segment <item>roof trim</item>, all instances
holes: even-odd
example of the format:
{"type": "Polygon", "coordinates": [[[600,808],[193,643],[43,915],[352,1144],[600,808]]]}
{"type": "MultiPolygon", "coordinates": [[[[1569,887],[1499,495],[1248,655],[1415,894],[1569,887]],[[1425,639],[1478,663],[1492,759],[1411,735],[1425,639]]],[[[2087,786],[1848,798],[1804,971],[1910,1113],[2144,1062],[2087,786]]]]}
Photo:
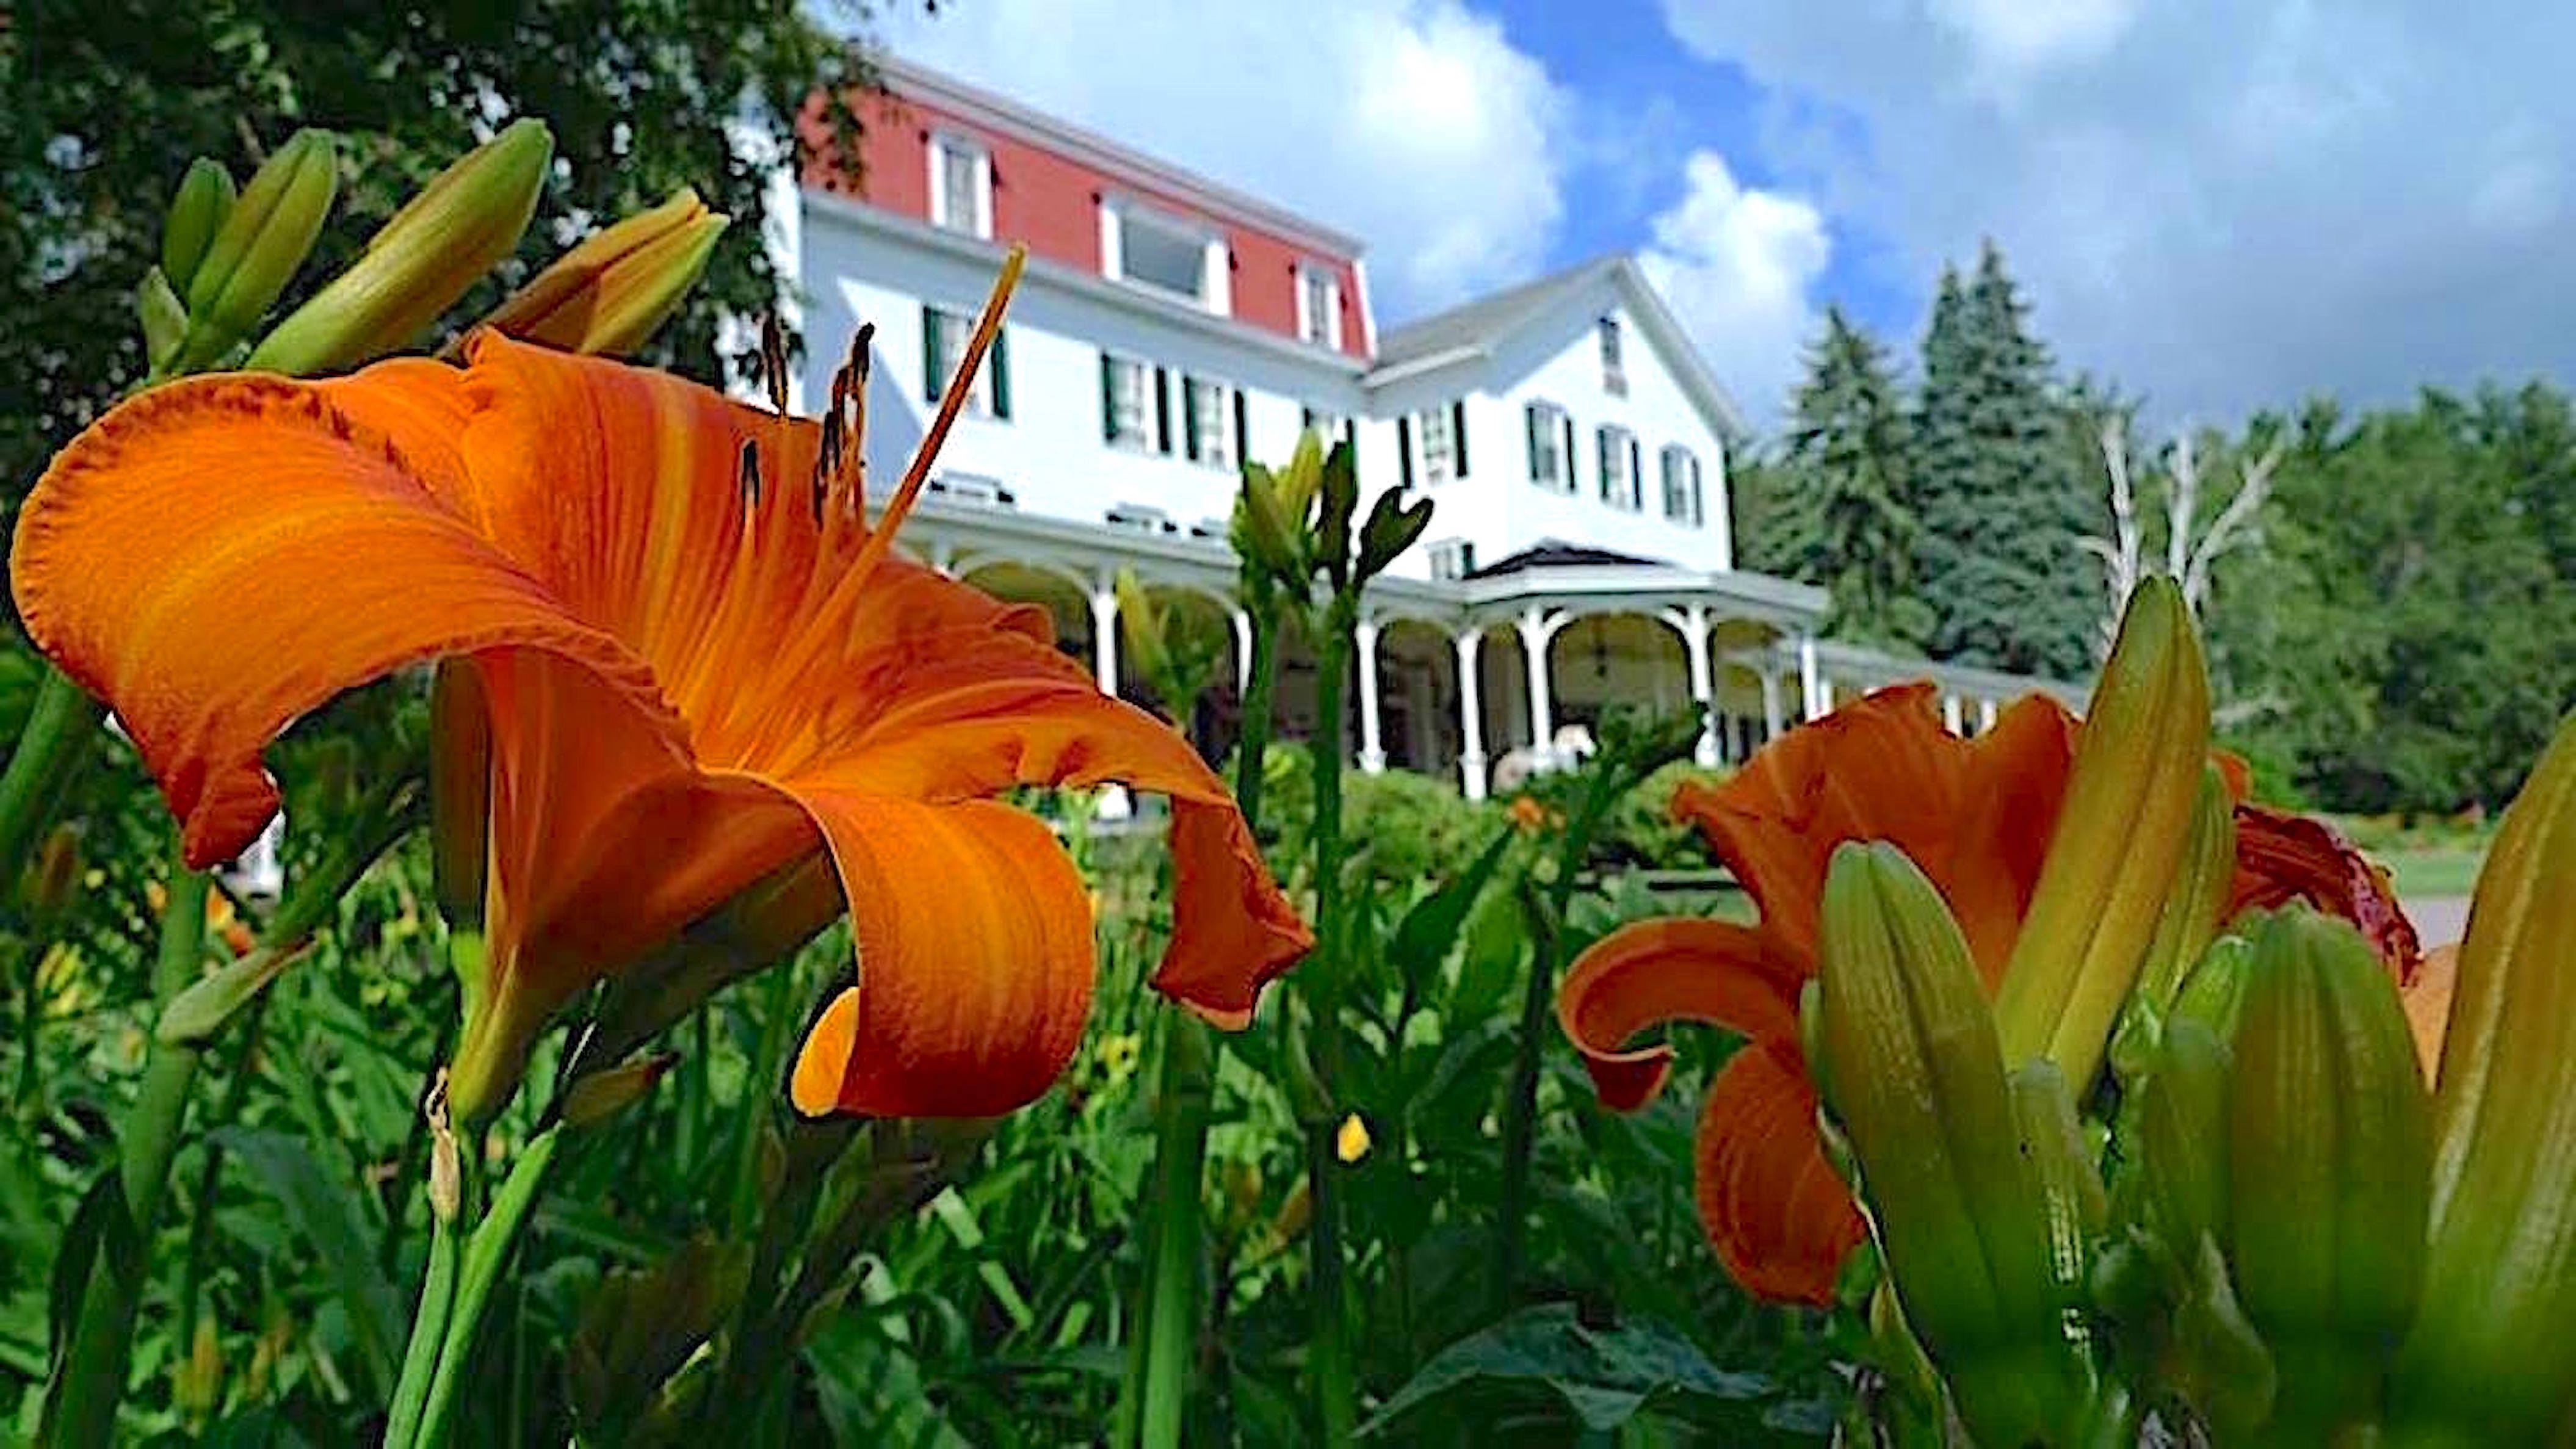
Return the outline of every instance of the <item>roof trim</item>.
{"type": "MultiPolygon", "coordinates": [[[[1341,382],[1354,381],[1366,366],[1359,358],[1285,336],[1234,318],[1211,313],[1031,252],[1025,263],[1026,277],[1161,322],[1199,331],[1229,344],[1252,346],[1282,360],[1308,366],[1341,382]]],[[[1008,248],[1002,243],[940,228],[881,207],[812,186],[800,188],[809,217],[840,222],[866,232],[990,268],[997,268],[1008,248]]]]}
{"type": "Polygon", "coordinates": [[[885,54],[870,57],[887,90],[899,99],[914,94],[1022,140],[1055,148],[1095,168],[1151,188],[1179,193],[1182,198],[1204,202],[1210,211],[1229,215],[1237,221],[1279,233],[1285,239],[1336,255],[1338,260],[1355,261],[1363,254],[1363,243],[1357,238],[1189,170],[1155,158],[1106,137],[919,64],[885,54]]]}

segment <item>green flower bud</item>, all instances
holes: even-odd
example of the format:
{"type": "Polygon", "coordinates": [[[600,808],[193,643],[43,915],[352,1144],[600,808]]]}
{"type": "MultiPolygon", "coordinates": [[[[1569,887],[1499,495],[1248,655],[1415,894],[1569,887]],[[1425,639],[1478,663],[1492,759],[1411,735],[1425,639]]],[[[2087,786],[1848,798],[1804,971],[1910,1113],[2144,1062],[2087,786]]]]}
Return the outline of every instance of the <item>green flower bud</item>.
{"type": "Polygon", "coordinates": [[[1361,530],[1356,576],[1363,581],[1375,577],[1422,536],[1432,518],[1433,504],[1427,497],[1406,508],[1402,503],[1402,488],[1380,494],[1361,530]]]}
{"type": "Polygon", "coordinates": [[[186,296],[191,327],[175,361],[180,368],[200,367],[220,356],[253,327],[301,268],[331,208],[337,185],[337,150],[329,132],[301,129],[263,165],[229,211],[190,280],[186,296]]]}
{"type": "Polygon", "coordinates": [[[157,266],[148,272],[136,292],[136,310],[145,345],[147,365],[157,371],[174,358],[188,328],[188,312],[162,269],[157,266]]]}
{"type": "Polygon", "coordinates": [[[2392,1393],[2392,1428],[2425,1443],[2488,1444],[2563,1442],[2576,1392],[2576,1124],[2568,1110],[2576,1100],[2576,719],[2564,723],[2502,822],[2477,883],[2440,1059],[2427,1298],[2401,1354],[2392,1393]]]}
{"type": "Polygon", "coordinates": [[[1296,581],[1304,574],[1299,552],[1282,503],[1280,480],[1259,463],[1246,463],[1230,532],[1232,544],[1238,554],[1275,580],[1296,581]]]}
{"type": "Polygon", "coordinates": [[[358,261],[279,325],[252,352],[247,367],[308,376],[342,370],[404,347],[517,246],[532,214],[552,157],[552,136],[542,122],[523,118],[451,165],[393,216],[375,235],[358,261]]]}
{"type": "Polygon", "coordinates": [[[676,1053],[660,1053],[582,1075],[567,1088],[561,1103],[560,1118],[568,1128],[582,1128],[607,1120],[646,1096],[678,1061],[676,1053]]]}
{"type": "Polygon", "coordinates": [[[1313,534],[1317,549],[1317,561],[1338,589],[1350,579],[1352,525],[1356,512],[1358,493],[1354,454],[1349,442],[1336,443],[1326,455],[1320,471],[1319,510],[1313,534]]]}
{"type": "Polygon", "coordinates": [[[2169,579],[2149,578],[2133,592],[2115,645],[2092,699],[2046,858],[1995,1002],[2006,1057],[2015,1064],[2043,1055],[2058,1063],[2079,1093],[2091,1085],[2112,1026],[2136,979],[2182,864],[2206,768],[2210,723],[2207,684],[2200,649],[2178,588],[2169,579]]]}
{"type": "Polygon", "coordinates": [[[1949,1384],[1962,1420],[1979,1442],[2016,1445],[2066,1436],[2090,1413],[2096,1387],[2089,1361],[2069,1330],[2083,1282],[2079,1264],[2065,1263],[2065,1236],[2090,1210],[2071,1189],[2072,1172],[2062,1136],[2045,1075],[2031,1079],[2032,1111],[2017,1111],[1994,1021],[1964,937],[1937,890],[1896,846],[1854,842],[1835,851],[1822,897],[1818,1036],[1833,1112],[1848,1136],[1906,1319],[1949,1384]]]}
{"type": "Polygon", "coordinates": [[[483,324],[516,338],[572,352],[620,357],[635,350],[680,306],[704,269],[729,220],[725,215],[710,211],[692,189],[682,189],[660,205],[627,218],[586,238],[496,309],[483,324]]]}
{"type": "Polygon", "coordinates": [[[219,162],[201,156],[192,162],[176,193],[164,225],[161,267],[170,287],[180,293],[188,290],[217,233],[223,226],[236,201],[235,183],[219,162]]]}
{"type": "Polygon", "coordinates": [[[2238,1300],[2270,1348],[2280,1370],[2273,1424],[2291,1442],[2324,1442],[2342,1430],[2376,1421],[2389,1356],[2411,1327],[2423,1285],[2431,1179],[2431,1105],[2396,989],[2374,948],[2347,924],[2295,907],[2263,922],[2255,937],[2243,1010],[2233,1045],[2236,1065],[2228,1113],[2229,1252],[2238,1300]]]}

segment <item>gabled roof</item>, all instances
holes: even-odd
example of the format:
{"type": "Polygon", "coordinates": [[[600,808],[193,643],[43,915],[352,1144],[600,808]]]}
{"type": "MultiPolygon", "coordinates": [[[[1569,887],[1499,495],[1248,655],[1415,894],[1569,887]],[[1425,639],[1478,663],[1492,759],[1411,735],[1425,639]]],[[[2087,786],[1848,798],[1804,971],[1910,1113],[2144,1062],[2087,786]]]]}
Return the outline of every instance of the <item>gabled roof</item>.
{"type": "Polygon", "coordinates": [[[1668,560],[1651,559],[1608,550],[1569,544],[1548,537],[1534,546],[1520,551],[1473,571],[1468,577],[1481,579],[1522,573],[1537,569],[1576,566],[1619,566],[1674,567],[1668,560]]]}
{"type": "Polygon", "coordinates": [[[1631,255],[1617,254],[1596,258],[1383,332],[1368,381],[1374,384],[1459,363],[1490,359],[1515,335],[1586,292],[1605,284],[1615,287],[1684,390],[1712,417],[1721,432],[1740,438],[1751,432],[1739,407],[1715,378],[1679,323],[1631,255]]]}

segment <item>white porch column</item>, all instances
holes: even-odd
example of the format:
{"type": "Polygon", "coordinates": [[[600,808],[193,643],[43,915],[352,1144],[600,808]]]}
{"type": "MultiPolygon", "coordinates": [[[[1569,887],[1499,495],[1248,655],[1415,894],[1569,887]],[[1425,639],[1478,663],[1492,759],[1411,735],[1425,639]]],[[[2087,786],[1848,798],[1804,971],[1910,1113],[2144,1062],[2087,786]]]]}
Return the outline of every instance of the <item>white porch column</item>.
{"type": "Polygon", "coordinates": [[[1382,743],[1377,652],[1381,626],[1373,619],[1363,617],[1356,624],[1354,637],[1359,686],[1360,720],[1360,742],[1359,763],[1364,772],[1372,774],[1382,773],[1387,762],[1382,743]]]}
{"type": "Polygon", "coordinates": [[[1454,640],[1457,664],[1456,673],[1460,712],[1462,748],[1460,763],[1463,794],[1473,802],[1487,797],[1487,757],[1483,749],[1480,666],[1481,629],[1472,625],[1454,640]]]}
{"type": "Polygon", "coordinates": [[[1685,607],[1680,617],[1686,648],[1691,693],[1701,712],[1703,727],[1694,753],[1696,763],[1704,768],[1716,766],[1720,759],[1720,748],[1713,705],[1713,671],[1709,653],[1710,623],[1705,605],[1694,602],[1685,607]]]}
{"type": "Polygon", "coordinates": [[[1780,679],[1775,666],[1767,664],[1761,669],[1760,680],[1764,715],[1765,741],[1776,738],[1783,732],[1784,714],[1780,679]]]}
{"type": "Polygon", "coordinates": [[[1802,692],[1802,718],[1812,721],[1830,711],[1831,702],[1819,673],[1816,642],[1812,635],[1801,635],[1798,644],[1798,663],[1802,692]]]}
{"type": "Polygon", "coordinates": [[[1253,621],[1247,610],[1235,608],[1229,611],[1234,647],[1238,697],[1248,693],[1251,676],[1253,645],[1253,621]]]}
{"type": "Polygon", "coordinates": [[[956,552],[953,544],[943,541],[931,544],[926,561],[933,570],[943,575],[954,576],[956,552]]]}
{"type": "Polygon", "coordinates": [[[1993,699],[1986,698],[1979,701],[1980,734],[1994,729],[1997,718],[1997,705],[1993,699]]]}
{"type": "Polygon", "coordinates": [[[1940,701],[1945,729],[1952,735],[1964,735],[1964,727],[1962,701],[1958,695],[1944,692],[1940,701]]]}
{"type": "Polygon", "coordinates": [[[1542,751],[1550,748],[1554,732],[1547,646],[1556,630],[1540,608],[1534,605],[1525,611],[1517,627],[1524,649],[1533,748],[1542,751]]]}
{"type": "MultiPolygon", "coordinates": [[[[1095,677],[1100,692],[1113,698],[1118,696],[1118,601],[1113,587],[1104,582],[1096,585],[1090,597],[1094,634],[1095,677]]],[[[1097,813],[1102,819],[1123,820],[1133,813],[1133,802],[1123,786],[1113,784],[1103,788],[1097,803],[1097,813]]]]}

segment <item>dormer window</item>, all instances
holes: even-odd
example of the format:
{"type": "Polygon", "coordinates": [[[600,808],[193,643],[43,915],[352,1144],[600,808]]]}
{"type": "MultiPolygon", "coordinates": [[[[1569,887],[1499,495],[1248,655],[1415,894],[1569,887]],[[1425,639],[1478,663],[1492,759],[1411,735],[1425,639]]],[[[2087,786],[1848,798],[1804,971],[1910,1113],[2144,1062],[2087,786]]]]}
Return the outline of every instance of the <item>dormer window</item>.
{"type": "Polygon", "coordinates": [[[1187,301],[1221,315],[1230,312],[1230,254],[1222,235],[1184,219],[1115,198],[1102,202],[1102,268],[1104,275],[1187,301]]]}
{"type": "Polygon", "coordinates": [[[941,228],[983,238],[992,236],[992,176],[989,152],[979,144],[955,135],[934,135],[929,149],[930,169],[930,221],[941,228]]]}
{"type": "Polygon", "coordinates": [[[1302,264],[1297,268],[1300,338],[1305,341],[1338,350],[1342,345],[1341,305],[1338,279],[1330,270],[1310,264],[1302,264]]]}
{"type": "Polygon", "coordinates": [[[1621,322],[1614,316],[1604,316],[1598,323],[1599,352],[1602,367],[1604,392],[1614,396],[1626,396],[1627,390],[1622,354],[1621,322]]]}

